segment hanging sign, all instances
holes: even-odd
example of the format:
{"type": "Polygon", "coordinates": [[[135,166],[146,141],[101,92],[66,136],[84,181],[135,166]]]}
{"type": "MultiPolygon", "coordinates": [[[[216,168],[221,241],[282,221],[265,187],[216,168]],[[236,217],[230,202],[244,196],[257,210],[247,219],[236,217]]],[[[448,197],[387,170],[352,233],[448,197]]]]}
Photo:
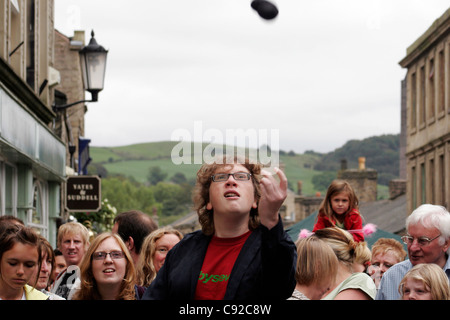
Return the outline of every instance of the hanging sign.
{"type": "Polygon", "coordinates": [[[69,212],[98,212],[101,208],[101,178],[98,176],[71,176],[67,178],[66,189],[66,207],[69,212]]]}

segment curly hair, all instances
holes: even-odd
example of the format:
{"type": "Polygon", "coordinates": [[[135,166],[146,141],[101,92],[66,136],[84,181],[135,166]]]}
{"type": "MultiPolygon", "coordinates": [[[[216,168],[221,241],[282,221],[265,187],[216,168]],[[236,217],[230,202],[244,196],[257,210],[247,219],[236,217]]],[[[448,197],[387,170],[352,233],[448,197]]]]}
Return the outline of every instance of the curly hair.
{"type": "MultiPolygon", "coordinates": [[[[205,235],[210,235],[214,234],[213,210],[208,210],[206,207],[210,200],[209,190],[211,183],[211,176],[215,173],[217,169],[238,164],[242,165],[252,174],[251,178],[254,189],[254,197],[258,203],[261,195],[260,187],[261,171],[261,165],[258,163],[253,163],[247,158],[243,159],[237,156],[231,157],[224,156],[211,163],[204,163],[197,173],[197,180],[193,195],[194,208],[197,212],[199,217],[199,222],[205,235]]],[[[250,212],[249,229],[254,231],[260,224],[257,208],[252,208],[250,212]]]]}
{"type": "Polygon", "coordinates": [[[394,239],[390,238],[379,238],[372,246],[372,256],[374,257],[378,255],[379,254],[385,254],[388,252],[392,252],[397,259],[397,263],[405,260],[407,256],[407,252],[404,249],[403,244],[398,241],[394,239]]]}
{"type": "Polygon", "coordinates": [[[155,254],[156,250],[156,242],[166,234],[173,234],[177,236],[180,240],[183,238],[183,234],[179,231],[172,227],[168,226],[156,230],[149,234],[144,240],[142,247],[142,251],[136,264],[138,284],[141,286],[148,287],[152,281],[156,278],[157,273],[155,267],[153,263],[153,258],[155,254]]]}
{"type": "Polygon", "coordinates": [[[136,280],[135,269],[132,258],[125,244],[119,235],[110,232],[106,232],[99,235],[95,238],[84,256],[80,265],[81,281],[80,289],[74,295],[73,300],[101,300],[102,298],[99,293],[97,284],[92,271],[92,258],[93,254],[103,241],[111,237],[115,239],[125,255],[127,262],[126,272],[120,288],[120,292],[116,300],[136,300],[135,291],[135,286],[136,280]]]}

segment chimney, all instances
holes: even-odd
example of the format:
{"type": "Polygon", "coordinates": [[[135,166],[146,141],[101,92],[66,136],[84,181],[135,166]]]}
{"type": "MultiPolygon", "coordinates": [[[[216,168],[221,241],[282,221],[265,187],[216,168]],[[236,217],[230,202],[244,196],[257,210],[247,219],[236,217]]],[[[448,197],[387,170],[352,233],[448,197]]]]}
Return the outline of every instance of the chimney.
{"type": "Polygon", "coordinates": [[[347,159],[341,159],[341,170],[347,170],[347,159]]]}
{"type": "Polygon", "coordinates": [[[366,169],[365,164],[366,158],[364,157],[360,157],[358,158],[359,164],[359,170],[364,170],[366,169]]]}
{"type": "Polygon", "coordinates": [[[297,190],[298,188],[297,193],[298,195],[302,195],[302,181],[299,180],[297,183],[297,190]]]}

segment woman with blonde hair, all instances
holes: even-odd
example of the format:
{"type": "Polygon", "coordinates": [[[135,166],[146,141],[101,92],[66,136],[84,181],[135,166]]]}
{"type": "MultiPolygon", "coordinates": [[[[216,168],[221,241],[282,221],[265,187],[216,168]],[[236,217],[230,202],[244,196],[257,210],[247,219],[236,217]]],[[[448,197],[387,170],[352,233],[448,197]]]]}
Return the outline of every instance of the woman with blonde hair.
{"type": "Polygon", "coordinates": [[[353,262],[352,268],[353,272],[366,272],[367,268],[371,265],[372,253],[370,249],[365,242],[360,245],[357,245],[358,250],[358,254],[355,257],[354,264],[353,262]]]}
{"type": "Polygon", "coordinates": [[[156,230],[149,234],[144,240],[142,247],[141,254],[136,265],[137,273],[138,285],[145,287],[148,287],[155,278],[158,272],[164,263],[167,253],[183,238],[183,234],[179,231],[169,226],[167,226],[156,230]]]}
{"type": "Polygon", "coordinates": [[[135,270],[131,256],[126,246],[119,235],[108,232],[99,235],[94,239],[83,259],[80,266],[81,274],[81,281],[80,288],[74,295],[73,300],[136,300],[136,291],[135,287],[136,279],[135,270]]]}
{"type": "Polygon", "coordinates": [[[320,229],[315,232],[315,236],[321,239],[331,246],[339,261],[339,266],[336,278],[335,284],[331,287],[331,291],[322,299],[327,300],[371,300],[375,299],[376,293],[376,288],[372,279],[365,273],[355,270],[355,263],[365,259],[361,259],[367,254],[367,246],[366,242],[356,242],[351,234],[345,230],[341,229],[337,227],[320,229]]]}
{"type": "Polygon", "coordinates": [[[406,273],[399,286],[399,291],[402,297],[402,300],[450,300],[450,288],[448,278],[442,268],[435,264],[431,263],[429,264],[420,264],[416,265],[406,273]]]}
{"type": "Polygon", "coordinates": [[[338,260],[334,252],[326,242],[314,236],[309,236],[311,237],[298,239],[296,243],[297,249],[297,261],[295,277],[296,281],[296,286],[292,296],[287,300],[319,300],[334,284],[338,267],[338,260]]]}

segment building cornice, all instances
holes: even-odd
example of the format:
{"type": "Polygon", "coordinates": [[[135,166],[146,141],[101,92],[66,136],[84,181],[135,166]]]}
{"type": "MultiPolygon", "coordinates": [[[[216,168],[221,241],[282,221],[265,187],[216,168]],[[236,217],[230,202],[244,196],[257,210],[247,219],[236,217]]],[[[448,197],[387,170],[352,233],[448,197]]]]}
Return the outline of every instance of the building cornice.
{"type": "Polygon", "coordinates": [[[407,150],[405,154],[407,158],[417,157],[427,153],[428,152],[446,144],[448,145],[450,142],[450,132],[448,133],[443,135],[438,138],[435,139],[430,141],[425,144],[420,146],[413,149],[412,148],[407,150]]]}
{"type": "Polygon", "coordinates": [[[413,44],[408,47],[406,51],[406,56],[399,63],[403,68],[407,68],[415,61],[422,56],[423,53],[441,39],[447,35],[450,29],[450,7],[442,16],[435,20],[433,24],[429,27],[425,33],[416,40],[413,44]]]}

